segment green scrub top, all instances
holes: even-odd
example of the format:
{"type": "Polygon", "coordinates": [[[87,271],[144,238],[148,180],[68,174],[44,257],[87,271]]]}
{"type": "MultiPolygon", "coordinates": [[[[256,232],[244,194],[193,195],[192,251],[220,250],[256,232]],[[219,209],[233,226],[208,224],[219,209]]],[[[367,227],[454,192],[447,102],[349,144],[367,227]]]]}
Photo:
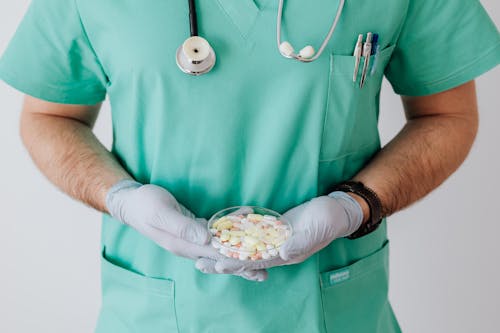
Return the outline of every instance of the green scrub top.
{"type": "MultiPolygon", "coordinates": [[[[34,0],[0,62],[0,78],[21,91],[47,101],[70,104],[96,104],[108,96],[111,105],[114,139],[112,151],[127,170],[140,182],[161,185],[198,216],[208,218],[218,210],[235,205],[259,205],[283,212],[316,196],[327,194],[332,186],[355,175],[381,147],[378,133],[379,95],[384,73],[398,95],[427,95],[450,89],[474,78],[500,63],[500,35],[478,0],[347,0],[336,31],[321,58],[309,64],[282,58],[276,46],[277,0],[220,0],[198,1],[199,33],[212,43],[218,62],[211,72],[198,78],[184,74],[176,67],[175,52],[189,34],[187,1],[169,0],[34,0]],[[362,90],[352,79],[355,60],[352,56],[357,35],[378,32],[380,48],[375,69],[362,90]]],[[[229,275],[204,275],[195,269],[193,261],[172,255],[135,231],[104,214],[102,228],[102,277],[103,301],[96,332],[225,332],[392,333],[400,330],[388,300],[388,244],[385,221],[375,232],[355,240],[338,239],[303,263],[269,270],[269,280],[260,284],[229,275]]],[[[328,30],[338,7],[338,0],[290,1],[285,2],[282,34],[299,49],[308,44],[319,47],[328,30]]]]}

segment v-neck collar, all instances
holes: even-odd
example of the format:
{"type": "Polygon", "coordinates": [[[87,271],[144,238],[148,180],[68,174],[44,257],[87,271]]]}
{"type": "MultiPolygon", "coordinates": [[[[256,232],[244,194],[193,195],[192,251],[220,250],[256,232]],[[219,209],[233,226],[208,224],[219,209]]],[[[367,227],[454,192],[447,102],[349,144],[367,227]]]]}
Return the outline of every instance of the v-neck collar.
{"type": "MultiPolygon", "coordinates": [[[[218,4],[238,30],[243,38],[246,39],[250,32],[261,10],[255,0],[217,0],[218,4]]],[[[260,0],[261,7],[269,0],[260,0]]]]}

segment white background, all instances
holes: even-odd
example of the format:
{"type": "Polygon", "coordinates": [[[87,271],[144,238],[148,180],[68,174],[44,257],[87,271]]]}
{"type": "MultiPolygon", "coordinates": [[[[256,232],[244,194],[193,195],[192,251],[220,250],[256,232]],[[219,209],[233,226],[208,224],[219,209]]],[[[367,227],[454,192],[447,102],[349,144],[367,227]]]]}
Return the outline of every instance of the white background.
{"type": "MultiPolygon", "coordinates": [[[[425,199],[391,218],[389,224],[391,247],[391,284],[390,297],[403,330],[410,333],[439,333],[500,332],[500,220],[499,216],[500,162],[500,101],[500,65],[477,80],[481,120],[479,135],[472,152],[465,164],[441,187],[425,199]]],[[[99,244],[100,218],[99,214],[70,199],[50,185],[32,163],[21,143],[18,132],[18,122],[22,95],[0,81],[0,150],[1,154],[0,179],[0,332],[70,332],[75,333],[92,332],[98,313],[100,300],[99,263],[99,244]]],[[[382,100],[380,127],[384,143],[393,137],[405,122],[399,98],[385,81],[382,100]]],[[[0,1],[0,55],[5,48],[28,5],[28,0],[0,1]]],[[[98,136],[108,147],[111,141],[109,105],[105,105],[95,129],[98,136]]],[[[498,27],[500,22],[500,3],[496,0],[482,0],[483,4],[491,14],[498,27]]]]}

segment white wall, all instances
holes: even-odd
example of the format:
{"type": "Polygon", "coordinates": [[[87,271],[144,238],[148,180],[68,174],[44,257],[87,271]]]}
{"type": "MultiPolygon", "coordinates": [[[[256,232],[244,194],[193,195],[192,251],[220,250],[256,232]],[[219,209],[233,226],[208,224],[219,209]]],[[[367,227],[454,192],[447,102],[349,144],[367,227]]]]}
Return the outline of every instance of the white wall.
{"type": "MultiPolygon", "coordinates": [[[[500,122],[500,66],[477,80],[481,120],[479,136],[470,156],[461,169],[441,187],[424,200],[390,219],[391,259],[391,298],[397,317],[406,333],[439,333],[500,332],[498,317],[500,310],[500,224],[498,205],[500,182],[500,135],[498,129],[500,122]]],[[[21,143],[18,133],[18,119],[22,95],[0,82],[0,150],[2,157],[0,164],[0,279],[0,332],[71,332],[75,333],[92,332],[97,315],[99,304],[99,214],[68,198],[49,184],[31,162],[21,143]]],[[[382,101],[381,128],[384,143],[396,134],[404,122],[403,114],[399,99],[385,82],[382,101]]],[[[0,4],[0,53],[2,53],[27,7],[28,0],[9,1],[2,0],[0,4]]],[[[111,140],[109,106],[105,105],[96,128],[97,135],[109,146],[111,140]]],[[[500,22],[500,3],[495,0],[482,0],[498,26],[500,22]]]]}

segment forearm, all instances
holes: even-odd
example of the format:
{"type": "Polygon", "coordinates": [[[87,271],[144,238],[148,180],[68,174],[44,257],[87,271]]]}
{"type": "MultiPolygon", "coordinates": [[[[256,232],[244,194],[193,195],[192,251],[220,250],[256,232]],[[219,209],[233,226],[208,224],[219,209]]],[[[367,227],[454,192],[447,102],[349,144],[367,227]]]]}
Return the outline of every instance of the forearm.
{"type": "Polygon", "coordinates": [[[420,199],[438,186],[450,176],[461,164],[465,159],[473,143],[477,129],[477,120],[474,116],[442,115],[428,115],[409,120],[399,134],[375,156],[371,162],[353,178],[362,182],[377,193],[381,199],[384,212],[386,216],[398,211],[420,199]]]}
{"type": "Polygon", "coordinates": [[[44,114],[28,113],[23,113],[21,120],[21,134],[24,143],[37,166],[48,179],[63,191],[73,197],[100,211],[106,211],[105,198],[107,191],[113,184],[122,179],[131,178],[128,174],[120,165],[113,156],[97,139],[88,125],[74,119],[44,114]]]}

